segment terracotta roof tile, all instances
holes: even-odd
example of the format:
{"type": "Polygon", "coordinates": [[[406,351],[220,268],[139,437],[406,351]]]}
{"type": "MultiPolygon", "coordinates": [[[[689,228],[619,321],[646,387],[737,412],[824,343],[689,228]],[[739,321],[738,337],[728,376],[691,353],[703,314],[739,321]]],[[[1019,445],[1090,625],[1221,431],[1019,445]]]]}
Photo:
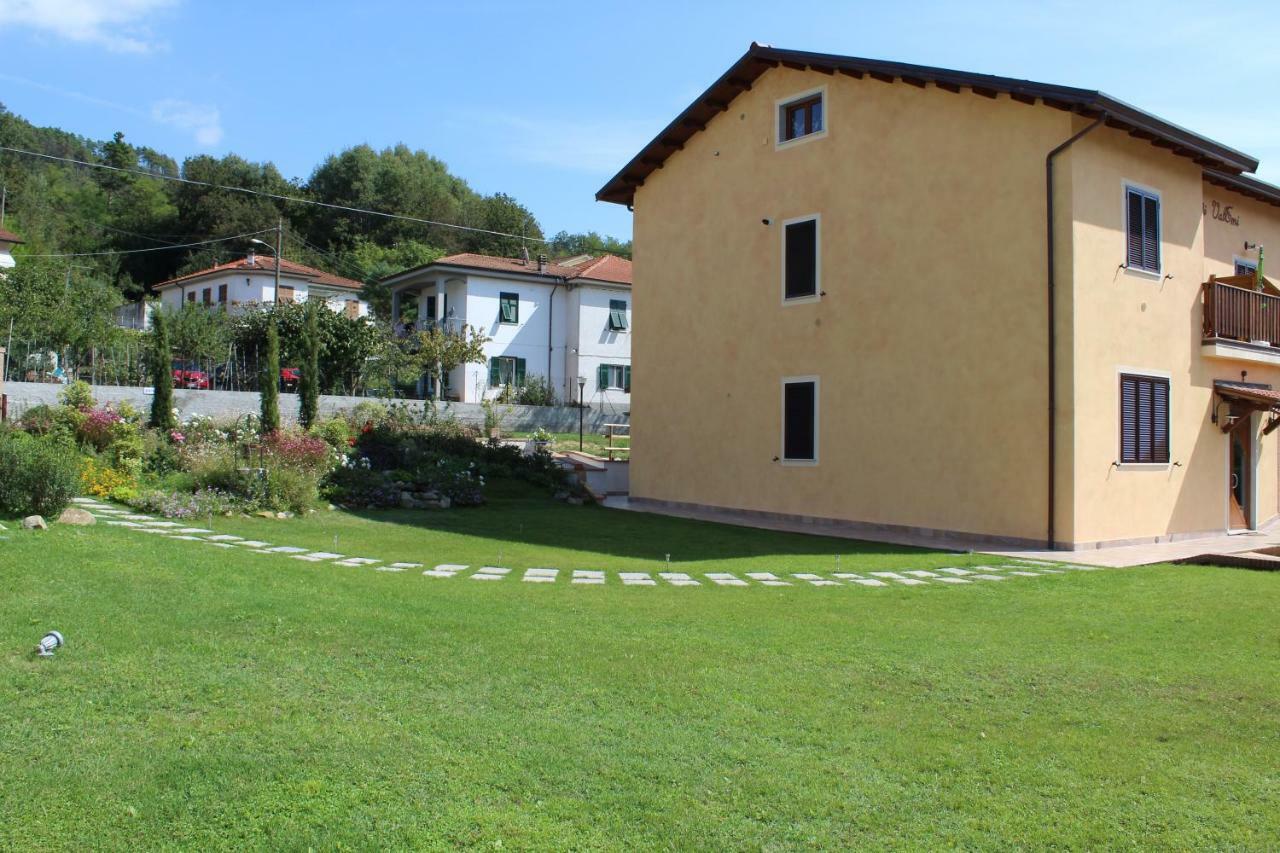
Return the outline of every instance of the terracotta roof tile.
{"type": "MultiPolygon", "coordinates": [[[[225,263],[177,277],[155,285],[154,290],[225,272],[251,272],[274,273],[275,267],[274,258],[255,255],[251,264],[248,257],[225,263]]],[[[294,278],[306,278],[312,283],[327,286],[358,290],[364,287],[360,282],[282,258],[280,266],[282,275],[287,275],[294,278]]]]}
{"type": "Polygon", "coordinates": [[[0,227],[0,241],[14,243],[23,243],[22,239],[16,234],[0,227]]]}

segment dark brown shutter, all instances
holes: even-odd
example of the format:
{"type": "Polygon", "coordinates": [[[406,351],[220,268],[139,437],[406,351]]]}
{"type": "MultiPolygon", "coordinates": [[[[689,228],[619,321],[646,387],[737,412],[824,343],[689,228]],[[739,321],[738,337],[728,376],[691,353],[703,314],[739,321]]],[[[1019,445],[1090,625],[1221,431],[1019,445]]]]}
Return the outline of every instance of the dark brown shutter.
{"type": "Polygon", "coordinates": [[[1151,462],[1153,458],[1153,397],[1151,384],[1149,380],[1141,379],[1137,381],[1137,403],[1138,423],[1137,446],[1137,462],[1151,462]]]}
{"type": "Polygon", "coordinates": [[[1143,267],[1143,200],[1141,195],[1131,190],[1127,194],[1127,266],[1138,268],[1143,267]]]}
{"type": "Polygon", "coordinates": [[[806,220],[786,225],[785,231],[785,298],[794,298],[816,295],[817,239],[817,220],[806,220]]]}
{"type": "Polygon", "coordinates": [[[1134,377],[1124,376],[1121,380],[1121,462],[1137,462],[1137,381],[1134,377]]]}
{"type": "Polygon", "coordinates": [[[1159,203],[1157,199],[1148,196],[1143,198],[1143,264],[1146,269],[1157,272],[1160,268],[1159,237],[1159,203]]]}
{"type": "Polygon", "coordinates": [[[1169,384],[1166,380],[1151,379],[1153,398],[1153,453],[1152,462],[1167,463],[1170,457],[1169,444],[1169,384]]]}

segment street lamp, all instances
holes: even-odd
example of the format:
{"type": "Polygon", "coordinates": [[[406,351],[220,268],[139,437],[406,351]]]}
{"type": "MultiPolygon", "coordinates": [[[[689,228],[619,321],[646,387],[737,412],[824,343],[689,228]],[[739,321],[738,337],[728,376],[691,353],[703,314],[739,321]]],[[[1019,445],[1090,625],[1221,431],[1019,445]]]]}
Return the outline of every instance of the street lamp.
{"type": "Polygon", "coordinates": [[[585,409],[584,398],[584,392],[586,380],[585,377],[579,376],[577,380],[579,387],[579,400],[580,418],[579,441],[579,451],[583,452],[584,414],[585,409]]]}
{"type": "Polygon", "coordinates": [[[276,232],[276,243],[274,247],[262,240],[255,238],[251,238],[249,243],[261,245],[271,251],[275,260],[275,288],[273,301],[278,304],[279,300],[280,292],[281,254],[282,250],[282,219],[278,221],[276,232]]]}

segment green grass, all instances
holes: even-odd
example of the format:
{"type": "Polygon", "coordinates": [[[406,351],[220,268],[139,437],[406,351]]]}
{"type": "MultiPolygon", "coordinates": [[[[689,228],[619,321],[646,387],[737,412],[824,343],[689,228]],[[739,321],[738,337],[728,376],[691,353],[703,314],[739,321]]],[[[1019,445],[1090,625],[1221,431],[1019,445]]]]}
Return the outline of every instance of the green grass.
{"type": "MultiPolygon", "coordinates": [[[[1280,700],[1280,575],[1188,566],[1068,574],[964,586],[869,589],[572,586],[437,580],[298,561],[105,528],[22,532],[11,529],[0,542],[0,848],[485,847],[529,848],[988,847],[1272,847],[1280,832],[1280,700]],[[49,628],[62,630],[69,644],[52,660],[34,659],[28,649],[49,628]]],[[[667,552],[678,571],[830,571],[839,552],[843,569],[964,565],[978,558],[726,527],[592,508],[569,508],[508,487],[485,509],[441,513],[321,514],[303,520],[214,519],[219,531],[385,559],[537,566],[654,570],[667,552]]]]}

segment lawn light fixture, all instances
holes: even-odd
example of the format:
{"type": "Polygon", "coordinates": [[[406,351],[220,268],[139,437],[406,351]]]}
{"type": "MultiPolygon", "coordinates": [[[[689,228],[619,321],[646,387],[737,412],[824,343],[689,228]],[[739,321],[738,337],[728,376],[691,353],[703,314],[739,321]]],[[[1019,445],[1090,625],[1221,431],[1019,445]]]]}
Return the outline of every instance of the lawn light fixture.
{"type": "Polygon", "coordinates": [[[36,654],[41,657],[53,657],[54,650],[64,645],[64,640],[62,635],[57,631],[49,631],[39,642],[35,650],[36,654]]]}

